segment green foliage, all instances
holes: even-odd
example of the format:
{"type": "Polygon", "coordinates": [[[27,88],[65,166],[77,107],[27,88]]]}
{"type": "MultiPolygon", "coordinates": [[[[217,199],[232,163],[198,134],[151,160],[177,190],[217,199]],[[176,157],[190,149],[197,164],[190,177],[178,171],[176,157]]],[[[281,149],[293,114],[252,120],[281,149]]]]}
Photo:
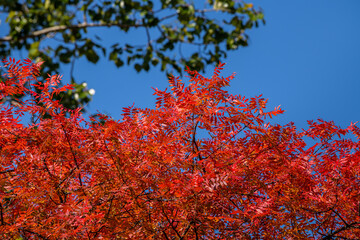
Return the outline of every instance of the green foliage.
{"type": "MultiPolygon", "coordinates": [[[[12,55],[13,51],[26,50],[30,58],[35,59],[40,58],[45,61],[43,72],[50,74],[56,74],[62,64],[72,64],[77,59],[84,57],[90,62],[96,64],[103,56],[120,68],[126,64],[134,67],[137,72],[148,71],[159,64],[160,69],[168,74],[175,71],[181,74],[184,65],[202,72],[207,65],[217,63],[226,57],[226,51],[235,50],[242,46],[247,46],[248,42],[247,30],[257,26],[259,21],[264,21],[262,12],[254,9],[252,4],[230,0],[205,1],[201,3],[183,0],[163,0],[159,1],[135,0],[98,1],[94,0],[32,0],[18,1],[0,0],[0,10],[8,15],[6,21],[9,27],[9,31],[6,36],[0,36],[0,57],[4,58],[12,55]],[[98,35],[94,37],[92,30],[96,27],[112,28],[115,34],[119,31],[125,33],[137,31],[144,34],[143,43],[135,44],[133,40],[125,38],[115,39],[112,46],[106,46],[98,35]]],[[[74,92],[62,96],[62,101],[71,108],[77,107],[91,99],[89,95],[79,99],[75,99],[74,92]]]]}

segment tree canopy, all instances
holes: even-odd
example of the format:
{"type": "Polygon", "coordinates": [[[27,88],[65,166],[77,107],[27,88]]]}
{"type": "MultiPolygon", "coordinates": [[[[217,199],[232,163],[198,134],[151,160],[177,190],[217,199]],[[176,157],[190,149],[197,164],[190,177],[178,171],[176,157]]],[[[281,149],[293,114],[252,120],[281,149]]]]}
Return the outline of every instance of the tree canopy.
{"type": "Polygon", "coordinates": [[[239,95],[230,94],[224,89],[234,76],[224,78],[220,74],[224,64],[219,64],[210,79],[188,69],[190,83],[186,86],[178,76],[169,79],[169,90],[154,89],[157,100],[155,109],[124,108],[122,119],[117,120],[103,115],[89,121],[84,119],[79,109],[71,110],[64,108],[53,96],[70,89],[70,84],[59,88],[60,77],[56,75],[50,77],[43,82],[38,81],[41,63],[33,63],[28,59],[22,62],[11,59],[3,63],[7,69],[6,81],[0,84],[1,99],[14,94],[25,94],[17,106],[1,103],[0,124],[0,236],[4,239],[324,239],[357,239],[360,235],[360,177],[360,130],[354,123],[344,129],[323,120],[309,121],[308,129],[298,131],[292,123],[283,126],[270,123],[269,118],[284,112],[279,107],[269,111],[265,108],[267,100],[261,96],[249,98],[239,95]],[[35,120],[28,124],[22,123],[31,115],[35,120]],[[46,113],[52,118],[44,118],[46,113]],[[34,88],[42,90],[39,94],[34,88]]]}
{"type": "Polygon", "coordinates": [[[26,0],[22,1],[2,0],[0,4],[0,11],[7,15],[6,21],[9,27],[8,33],[0,38],[0,58],[12,56],[15,51],[26,50],[30,59],[36,59],[41,58],[44,62],[44,73],[57,74],[61,65],[66,64],[71,64],[72,83],[77,86],[74,90],[59,96],[64,106],[73,109],[90,101],[91,95],[83,84],[76,84],[72,73],[75,60],[84,57],[91,63],[97,63],[101,57],[106,57],[118,67],[129,65],[133,66],[138,72],[143,70],[147,71],[159,64],[161,70],[168,73],[174,71],[181,73],[185,65],[200,71],[210,64],[216,64],[226,56],[226,51],[231,51],[248,44],[247,30],[257,26],[263,19],[263,13],[252,5],[241,1],[225,0],[194,1],[178,0],[164,0],[158,1],[142,0],[119,0],[107,1],[85,0],[26,0]],[[115,39],[102,39],[102,35],[91,30],[95,28],[110,28],[115,39]],[[127,36],[133,32],[144,36],[136,39],[127,36]]]}

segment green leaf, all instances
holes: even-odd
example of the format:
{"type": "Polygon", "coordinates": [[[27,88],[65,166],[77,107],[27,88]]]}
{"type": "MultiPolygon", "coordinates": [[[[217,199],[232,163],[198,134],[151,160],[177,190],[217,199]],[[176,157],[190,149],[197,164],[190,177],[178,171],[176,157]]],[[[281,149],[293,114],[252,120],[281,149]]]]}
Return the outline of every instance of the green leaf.
{"type": "Polygon", "coordinates": [[[29,53],[29,58],[33,58],[37,57],[39,52],[39,47],[40,43],[39,41],[35,41],[37,42],[33,42],[30,46],[29,53]]]}
{"type": "Polygon", "coordinates": [[[110,53],[109,58],[110,60],[115,61],[117,59],[118,55],[119,54],[115,51],[114,51],[110,53]]]}
{"type": "Polygon", "coordinates": [[[153,58],[151,61],[151,63],[155,66],[159,63],[159,59],[157,58],[153,58]]]}
{"type": "Polygon", "coordinates": [[[86,57],[90,62],[94,63],[98,62],[99,58],[99,57],[96,52],[92,49],[90,49],[85,52],[86,57]]]}
{"type": "Polygon", "coordinates": [[[143,67],[139,64],[135,64],[135,66],[134,67],[137,72],[140,72],[142,68],[143,67]]]}
{"type": "Polygon", "coordinates": [[[115,65],[118,67],[120,67],[124,65],[124,62],[119,58],[118,57],[115,61],[115,65]]]}

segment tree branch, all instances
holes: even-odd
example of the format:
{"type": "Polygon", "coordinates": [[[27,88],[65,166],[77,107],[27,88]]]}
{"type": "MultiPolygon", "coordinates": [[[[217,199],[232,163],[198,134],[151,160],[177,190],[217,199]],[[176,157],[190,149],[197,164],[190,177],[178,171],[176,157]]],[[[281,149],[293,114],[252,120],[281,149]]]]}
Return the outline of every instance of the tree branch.
{"type": "MultiPolygon", "coordinates": [[[[86,19],[86,16],[84,16],[84,22],[78,24],[72,25],[60,25],[49,27],[39,30],[33,32],[28,35],[22,36],[15,40],[22,40],[30,38],[34,38],[42,35],[46,35],[46,34],[59,32],[70,29],[81,29],[91,27],[112,27],[114,26],[126,28],[127,27],[143,27],[147,26],[143,23],[139,24],[124,24],[116,22],[106,23],[105,22],[101,23],[88,23],[86,19]]],[[[0,43],[3,42],[10,42],[14,40],[13,36],[8,35],[4,37],[0,38],[0,43]]],[[[159,23],[167,19],[174,17],[178,15],[178,13],[174,13],[167,16],[165,16],[159,19],[159,23]]],[[[201,9],[199,10],[195,10],[196,13],[202,13],[211,12],[215,10],[213,9],[201,9]]],[[[204,43],[199,43],[202,44],[204,43]]]]}
{"type": "MultiPolygon", "coordinates": [[[[67,25],[61,25],[49,27],[39,30],[33,32],[28,35],[20,37],[16,40],[22,40],[39,36],[55,32],[59,32],[70,29],[81,29],[91,27],[111,27],[115,26],[122,27],[141,27],[145,26],[142,24],[138,24],[130,25],[118,23],[112,22],[114,23],[88,23],[84,22],[79,24],[66,26],[67,25]]],[[[6,36],[1,38],[0,37],[0,42],[9,42],[15,39],[11,36],[6,36]]]]}

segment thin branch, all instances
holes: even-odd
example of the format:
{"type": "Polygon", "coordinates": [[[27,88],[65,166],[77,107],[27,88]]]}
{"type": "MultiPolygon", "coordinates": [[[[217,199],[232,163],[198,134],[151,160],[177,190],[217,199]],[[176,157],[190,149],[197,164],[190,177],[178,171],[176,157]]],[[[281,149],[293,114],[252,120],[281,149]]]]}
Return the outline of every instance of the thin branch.
{"type": "Polygon", "coordinates": [[[163,208],[162,209],[163,215],[164,215],[171,227],[176,234],[181,240],[182,238],[182,237],[176,229],[173,224],[174,221],[170,219],[169,218],[165,212],[163,208]]]}
{"type": "Polygon", "coordinates": [[[96,239],[101,230],[106,226],[102,226],[95,232],[89,232],[94,234],[93,239],[96,239]]]}
{"type": "Polygon", "coordinates": [[[346,226],[350,225],[342,218],[342,217],[337,211],[333,210],[332,210],[342,221],[345,225],[346,226]]]}
{"type": "Polygon", "coordinates": [[[335,231],[331,233],[323,238],[321,239],[324,240],[330,240],[334,238],[332,237],[337,237],[339,236],[334,236],[337,234],[343,231],[353,228],[358,228],[360,227],[355,225],[360,225],[360,222],[353,222],[355,223],[348,224],[348,225],[338,229],[338,230],[335,231]]]}
{"type": "Polygon", "coordinates": [[[109,218],[111,209],[112,207],[113,201],[115,197],[114,194],[110,199],[110,204],[107,212],[105,216],[105,220],[107,220],[109,218]]]}
{"type": "Polygon", "coordinates": [[[65,129],[64,125],[62,123],[61,127],[62,125],[62,129],[65,135],[65,137],[69,145],[70,150],[73,156],[74,161],[77,168],[78,170],[79,168],[79,164],[78,164],[74,150],[71,144],[70,139],[66,130],[65,129]]]}
{"type": "MultiPolygon", "coordinates": [[[[152,45],[151,42],[151,38],[150,34],[149,29],[146,25],[145,27],[146,33],[148,42],[148,46],[152,47],[150,46],[152,45]]],[[[143,23],[145,26],[145,22],[143,19],[143,23]]]]}
{"type": "Polygon", "coordinates": [[[164,235],[167,240],[170,240],[166,234],[166,232],[164,230],[162,231],[164,235]]]}
{"type": "MultiPolygon", "coordinates": [[[[193,130],[192,142],[193,146],[195,146],[197,154],[198,152],[198,157],[201,162],[202,158],[202,157],[200,153],[200,150],[197,144],[196,139],[196,135],[197,127],[199,123],[199,121],[196,121],[196,123],[193,130]]],[[[193,147],[193,151],[195,154],[195,150],[193,147]]]]}
{"type": "Polygon", "coordinates": [[[35,235],[39,238],[41,239],[48,240],[48,238],[44,236],[43,236],[40,234],[30,230],[26,229],[20,229],[20,231],[24,232],[25,234],[25,232],[29,233],[33,235],[35,235]]]}
{"type": "Polygon", "coordinates": [[[3,208],[1,202],[0,205],[0,218],[1,224],[0,225],[5,225],[4,219],[3,216],[3,208]]]}
{"type": "Polygon", "coordinates": [[[187,233],[191,227],[192,222],[189,222],[189,223],[182,236],[181,239],[184,239],[187,233]]]}
{"type": "Polygon", "coordinates": [[[0,171],[0,174],[5,174],[6,173],[13,172],[16,170],[12,169],[8,169],[10,170],[0,171]]]}
{"type": "MultiPolygon", "coordinates": [[[[58,186],[56,187],[58,188],[66,181],[71,177],[72,177],[74,173],[77,168],[75,167],[73,168],[72,169],[69,174],[69,175],[59,182],[58,186]]],[[[59,179],[60,181],[60,178],[59,179]]]]}
{"type": "Polygon", "coordinates": [[[76,57],[77,59],[77,55],[76,53],[78,48],[76,43],[73,45],[75,45],[73,59],[71,63],[70,73],[70,77],[71,81],[74,77],[72,76],[74,76],[73,71],[74,73],[74,68],[76,57]]]}

